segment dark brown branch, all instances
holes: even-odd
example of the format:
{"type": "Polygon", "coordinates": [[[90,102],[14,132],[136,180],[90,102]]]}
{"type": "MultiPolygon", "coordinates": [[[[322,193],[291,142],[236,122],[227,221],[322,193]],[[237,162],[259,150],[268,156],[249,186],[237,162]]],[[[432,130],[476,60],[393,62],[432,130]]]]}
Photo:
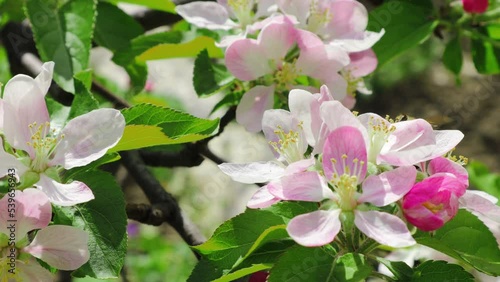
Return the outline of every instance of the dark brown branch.
{"type": "Polygon", "coordinates": [[[155,223],[154,225],[158,225],[165,221],[173,227],[187,244],[191,246],[200,244],[206,240],[200,235],[201,233],[194,229],[194,226],[190,226],[189,222],[181,212],[180,208],[176,199],[171,194],[167,192],[156,178],[152,174],[148,169],[138,151],[129,151],[127,152],[121,152],[122,162],[130,174],[141,188],[151,204],[151,207],[143,206],[137,206],[133,209],[131,205],[127,207],[127,213],[138,219],[148,222],[155,223]]]}
{"type": "Polygon", "coordinates": [[[94,79],[91,86],[91,90],[95,92],[106,99],[107,100],[111,102],[115,108],[120,109],[131,107],[131,104],[127,101],[111,92],[102,85],[96,81],[94,79]]]}

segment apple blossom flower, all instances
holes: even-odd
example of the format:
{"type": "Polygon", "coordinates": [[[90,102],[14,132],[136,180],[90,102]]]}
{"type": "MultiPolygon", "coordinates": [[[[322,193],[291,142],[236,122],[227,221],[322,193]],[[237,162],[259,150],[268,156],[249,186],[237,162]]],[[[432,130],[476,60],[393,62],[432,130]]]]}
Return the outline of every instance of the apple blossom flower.
{"type": "Polygon", "coordinates": [[[302,76],[307,76],[320,81],[321,84],[326,84],[332,91],[335,99],[342,101],[346,96],[347,83],[338,72],[350,62],[347,53],[338,48],[327,48],[317,36],[307,31],[296,29],[290,20],[284,17],[282,21],[274,21],[264,27],[260,33],[257,39],[242,39],[234,41],[227,49],[225,59],[228,70],[237,78],[243,81],[250,81],[259,80],[264,81],[266,85],[257,85],[245,93],[237,109],[236,120],[250,131],[259,131],[262,115],[264,111],[271,108],[274,103],[274,93],[287,91],[297,85],[296,79],[302,76]],[[292,58],[285,58],[295,48],[300,52],[292,58]]]}
{"type": "Polygon", "coordinates": [[[384,34],[384,29],[378,33],[366,31],[368,23],[368,13],[366,9],[360,2],[353,0],[279,0],[278,5],[281,11],[288,15],[292,15],[296,17],[299,23],[299,27],[310,31],[316,34],[326,42],[332,45],[341,47],[348,52],[358,52],[367,50],[373,46],[384,34]]]}
{"type": "Polygon", "coordinates": [[[16,202],[14,213],[0,212],[0,281],[37,281],[44,282],[53,280],[53,275],[33,258],[38,258],[53,267],[63,270],[73,270],[78,268],[88,261],[89,257],[88,245],[88,234],[82,230],[72,226],[54,225],[48,226],[51,220],[52,208],[49,200],[45,194],[37,189],[29,188],[22,191],[16,190],[13,197],[5,196],[0,200],[0,210],[8,211],[9,199],[14,198],[16,202]],[[39,230],[30,242],[28,231],[39,230]],[[10,240],[13,233],[16,240],[10,240]],[[14,269],[11,273],[8,269],[14,269]]]}
{"type": "Polygon", "coordinates": [[[466,12],[471,13],[479,14],[484,13],[487,9],[489,4],[489,0],[462,0],[463,7],[466,12]]]}
{"type": "Polygon", "coordinates": [[[375,175],[366,176],[367,172],[367,153],[365,143],[360,131],[356,128],[349,126],[343,126],[336,129],[329,134],[324,145],[322,163],[325,178],[318,179],[319,174],[314,172],[305,172],[291,176],[286,176],[281,179],[282,189],[278,190],[270,189],[271,194],[278,194],[283,200],[289,200],[321,202],[321,208],[317,211],[296,216],[288,223],[287,230],[290,236],[298,243],[305,246],[321,246],[332,242],[340,230],[342,224],[346,228],[352,227],[352,218],[355,226],[367,236],[382,244],[394,247],[412,246],[415,242],[403,221],[395,215],[370,209],[365,203],[369,203],[377,207],[381,207],[394,203],[403,197],[410,189],[415,181],[416,169],[412,166],[401,167],[375,175]],[[334,191],[330,190],[326,183],[326,179],[332,186],[334,191]],[[363,193],[358,193],[357,187],[361,184],[363,193]]]}
{"type": "MultiPolygon", "coordinates": [[[[44,98],[51,82],[54,63],[50,62],[42,65],[42,71],[35,79],[24,75],[16,75],[5,86],[3,97],[3,110],[0,114],[4,119],[3,130],[7,143],[14,148],[13,152],[6,152],[0,146],[1,167],[15,168],[17,175],[27,183],[21,183],[24,187],[35,186],[46,193],[52,203],[65,206],[86,202],[94,198],[92,191],[83,182],[75,181],[65,184],[59,182],[57,170],[60,166],[65,169],[83,166],[102,157],[108,149],[117,144],[123,133],[125,122],[123,115],[116,109],[98,109],[77,117],[69,121],[64,128],[60,130],[51,128],[49,115],[44,98]]],[[[0,173],[6,173],[5,169],[0,173]]]]}

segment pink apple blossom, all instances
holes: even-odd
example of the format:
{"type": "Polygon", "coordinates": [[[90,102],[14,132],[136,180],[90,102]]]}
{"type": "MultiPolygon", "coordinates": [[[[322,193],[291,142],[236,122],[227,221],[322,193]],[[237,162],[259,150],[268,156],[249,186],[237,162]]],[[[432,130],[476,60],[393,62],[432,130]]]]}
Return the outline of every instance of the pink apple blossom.
{"type": "MultiPolygon", "coordinates": [[[[123,133],[125,122],[123,115],[116,109],[98,109],[72,119],[61,130],[51,127],[49,115],[44,98],[51,83],[54,63],[50,62],[44,64],[41,73],[34,79],[25,75],[16,75],[6,84],[3,95],[3,110],[0,114],[4,119],[3,130],[6,142],[16,150],[12,152],[6,152],[0,147],[1,168],[14,168],[18,176],[28,183],[20,183],[26,187],[33,185],[46,193],[52,203],[65,206],[86,202],[94,198],[91,190],[83,182],[75,181],[65,184],[58,180],[58,167],[69,169],[86,165],[100,158],[119,141],[123,133]],[[27,181],[27,172],[31,179],[27,181]]],[[[3,169],[2,173],[8,171],[3,169]]]]}
{"type": "Polygon", "coordinates": [[[326,47],[318,37],[307,31],[296,29],[290,20],[284,17],[282,21],[274,21],[265,26],[260,33],[257,39],[242,39],[234,41],[227,49],[225,61],[229,71],[237,78],[244,81],[260,80],[266,82],[267,86],[259,85],[249,90],[243,97],[237,109],[236,120],[250,131],[259,131],[262,114],[266,109],[270,109],[274,103],[274,93],[287,91],[299,83],[295,80],[302,76],[308,76],[315,79],[328,86],[333,93],[334,98],[342,101],[346,96],[347,83],[338,72],[349,63],[349,58],[346,52],[334,47],[326,47]],[[298,47],[298,56],[286,59],[287,54],[293,50],[294,46],[298,47]]]}
{"type": "Polygon", "coordinates": [[[82,230],[72,226],[54,225],[47,226],[51,222],[52,208],[48,197],[38,189],[28,188],[23,191],[15,190],[13,197],[5,196],[0,200],[0,223],[0,281],[11,281],[10,279],[17,281],[50,281],[54,279],[52,274],[38,263],[34,258],[39,258],[51,266],[63,270],[73,270],[78,268],[89,260],[88,241],[88,234],[82,230]],[[16,201],[15,210],[12,214],[7,212],[9,201],[12,197],[16,201]],[[39,230],[31,241],[27,235],[31,230],[39,230]],[[14,263],[15,267],[14,275],[8,271],[11,267],[9,263],[14,263]],[[14,229],[10,220],[16,220],[14,229]],[[9,240],[13,233],[16,240],[9,240]],[[15,256],[11,260],[10,256],[15,256]]]}
{"type": "Polygon", "coordinates": [[[464,10],[469,13],[475,13],[479,14],[483,13],[487,10],[489,3],[489,1],[487,0],[462,0],[464,10]]]}
{"type": "Polygon", "coordinates": [[[404,222],[395,215],[370,209],[365,203],[380,207],[386,206],[399,200],[409,191],[415,181],[416,169],[412,166],[402,167],[379,174],[366,177],[367,169],[367,153],[365,143],[360,131],[356,128],[349,126],[343,126],[336,129],[329,134],[324,144],[322,162],[325,179],[318,179],[319,173],[309,171],[281,178],[282,189],[270,189],[270,192],[286,200],[310,201],[323,203],[320,210],[295,217],[288,223],[287,230],[290,236],[298,243],[305,246],[321,246],[332,242],[341,228],[342,224],[350,225],[340,219],[354,217],[354,225],[367,236],[382,244],[394,247],[404,247],[416,244],[404,222]],[[327,181],[333,186],[333,191],[328,188],[327,181]],[[362,193],[358,193],[358,187],[361,183],[362,193]]]}

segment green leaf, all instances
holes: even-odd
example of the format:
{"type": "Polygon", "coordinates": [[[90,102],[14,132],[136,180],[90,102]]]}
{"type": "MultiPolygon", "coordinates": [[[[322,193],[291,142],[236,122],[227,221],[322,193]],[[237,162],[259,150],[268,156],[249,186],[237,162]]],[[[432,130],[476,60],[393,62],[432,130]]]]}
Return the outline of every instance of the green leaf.
{"type": "Polygon", "coordinates": [[[281,217],[275,215],[268,211],[248,209],[245,212],[225,222],[217,228],[211,238],[203,244],[193,247],[198,252],[205,258],[210,260],[214,265],[223,269],[229,269],[241,262],[241,259],[246,257],[257,247],[264,241],[277,240],[288,236],[285,232],[279,231],[283,226],[283,221],[281,217]],[[267,234],[271,234],[269,238],[265,239],[267,234]],[[278,230],[273,232],[274,228],[278,230]]]}
{"type": "Polygon", "coordinates": [[[318,204],[310,202],[279,202],[265,209],[265,210],[269,211],[278,216],[282,217],[285,223],[287,223],[293,218],[298,215],[311,212],[318,210],[318,204]]]}
{"type": "Polygon", "coordinates": [[[500,73],[500,24],[493,24],[483,27],[479,27],[475,30],[473,30],[472,49],[472,58],[475,66],[478,72],[484,74],[495,74],[500,73]]]}
{"type": "Polygon", "coordinates": [[[115,4],[120,2],[124,3],[128,3],[142,6],[157,10],[163,11],[176,14],[175,13],[175,4],[170,0],[109,0],[109,2],[114,3],[116,3],[115,4]]]}
{"type": "Polygon", "coordinates": [[[321,248],[309,248],[297,245],[287,250],[278,260],[270,271],[268,282],[285,282],[292,281],[297,282],[302,281],[307,282],[314,281],[331,282],[336,281],[333,267],[334,261],[334,257],[321,248]]]}
{"type": "Polygon", "coordinates": [[[413,269],[404,262],[400,261],[392,261],[378,257],[377,256],[377,261],[383,264],[393,273],[395,278],[399,281],[410,281],[411,277],[412,277],[414,272],[413,269]]]}
{"type": "Polygon", "coordinates": [[[450,40],[447,44],[442,59],[445,67],[457,76],[460,74],[462,67],[463,60],[462,51],[459,35],[450,40]]]}
{"type": "Polygon", "coordinates": [[[432,4],[430,0],[414,1],[404,0],[402,1],[387,1],[377,8],[370,12],[369,19],[368,29],[374,31],[380,31],[383,27],[385,30],[385,35],[372,47],[378,58],[379,68],[396,56],[413,47],[426,41],[438,24],[438,20],[430,20],[429,18],[434,12],[432,4]]]}
{"type": "Polygon", "coordinates": [[[239,278],[241,278],[256,272],[266,270],[271,268],[271,265],[265,264],[253,264],[252,266],[245,268],[240,269],[236,271],[222,277],[218,279],[213,280],[213,282],[226,282],[233,281],[239,278]]]}
{"type": "Polygon", "coordinates": [[[336,262],[335,266],[333,270],[333,277],[335,277],[337,281],[355,282],[360,281],[364,281],[371,273],[373,269],[368,263],[365,258],[364,255],[356,253],[348,253],[338,258],[336,262]]]}
{"type": "Polygon", "coordinates": [[[222,276],[222,269],[220,268],[215,267],[210,261],[203,259],[202,258],[196,265],[188,279],[187,282],[210,282],[222,276]]]}
{"type": "Polygon", "coordinates": [[[75,86],[75,97],[72,103],[71,109],[69,114],[68,121],[76,117],[87,113],[93,110],[98,108],[99,104],[90,91],[84,84],[84,83],[77,79],[74,80],[75,86]]]}
{"type": "Polygon", "coordinates": [[[126,231],[127,217],[125,210],[125,202],[123,193],[112,175],[101,171],[90,171],[78,175],[73,179],[83,182],[92,189],[95,199],[89,202],[79,205],[66,208],[66,218],[73,218],[73,226],[82,228],[89,233],[89,245],[90,257],[89,261],[73,273],[73,277],[81,277],[90,276],[94,278],[105,279],[118,277],[123,266],[127,245],[127,235],[126,231]]]}
{"type": "Polygon", "coordinates": [[[167,145],[185,143],[197,141],[208,137],[213,134],[219,123],[219,119],[211,120],[203,119],[168,108],[161,107],[149,104],[140,104],[121,111],[124,116],[127,124],[122,137],[118,144],[108,152],[113,152],[160,145],[167,145]]]}
{"type": "Polygon", "coordinates": [[[431,282],[454,281],[471,282],[475,281],[474,276],[468,272],[460,266],[455,264],[450,264],[445,261],[426,261],[417,267],[415,268],[413,276],[411,280],[413,282],[431,282]]]}
{"type": "Polygon", "coordinates": [[[469,180],[472,186],[498,198],[500,198],[500,174],[490,172],[487,166],[477,161],[472,161],[467,165],[467,170],[469,174],[469,180]]]}
{"type": "Polygon", "coordinates": [[[37,0],[26,0],[26,13],[32,25],[36,46],[43,61],[55,61],[54,79],[63,89],[74,94],[75,89],[73,76],[88,67],[93,30],[96,13],[95,4],[94,0],[71,0],[65,3],[62,7],[58,8],[55,1],[37,0]]]}
{"type": "Polygon", "coordinates": [[[419,231],[414,236],[418,243],[435,249],[469,265],[484,273],[497,276],[500,275],[500,251],[495,238],[489,229],[475,216],[463,209],[460,209],[455,217],[441,228],[433,232],[433,234],[419,231]]]}
{"type": "Polygon", "coordinates": [[[203,49],[196,58],[194,65],[193,78],[193,82],[194,88],[199,97],[204,97],[208,96],[219,90],[223,87],[227,85],[234,80],[234,77],[229,73],[224,65],[218,64],[212,62],[208,53],[207,49],[203,49]]]}
{"type": "Polygon", "coordinates": [[[113,51],[128,48],[132,39],[143,34],[144,30],[140,24],[133,18],[116,6],[105,2],[99,2],[97,6],[97,13],[94,40],[100,45],[113,51]]]}

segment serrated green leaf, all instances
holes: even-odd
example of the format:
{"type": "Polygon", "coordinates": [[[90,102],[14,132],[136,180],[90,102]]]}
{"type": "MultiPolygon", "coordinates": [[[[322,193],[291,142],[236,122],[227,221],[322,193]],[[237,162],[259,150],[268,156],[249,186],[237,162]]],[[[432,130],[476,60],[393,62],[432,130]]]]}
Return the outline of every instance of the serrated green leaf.
{"type": "Polygon", "coordinates": [[[287,250],[278,260],[270,271],[268,282],[287,282],[292,281],[297,282],[302,281],[307,282],[314,281],[331,282],[335,281],[333,266],[334,261],[334,257],[321,248],[309,248],[297,245],[287,250]]]}
{"type": "Polygon", "coordinates": [[[123,193],[112,175],[101,171],[90,171],[77,175],[74,179],[83,182],[92,189],[95,199],[89,202],[79,205],[66,208],[66,212],[67,218],[73,218],[73,226],[82,228],[89,233],[89,245],[90,257],[89,261],[73,273],[73,277],[82,277],[89,276],[94,278],[105,279],[118,277],[121,269],[123,267],[127,244],[127,235],[126,231],[127,217],[125,210],[125,202],[123,193]]]}
{"type": "Polygon", "coordinates": [[[140,104],[121,111],[124,116],[127,124],[122,137],[118,144],[107,152],[113,152],[162,145],[166,145],[186,143],[201,140],[210,136],[218,126],[219,119],[212,120],[202,119],[173,109],[147,104],[140,104]]]}
{"type": "Polygon", "coordinates": [[[87,68],[89,62],[91,43],[96,12],[94,0],[75,0],[67,1],[62,7],[58,8],[55,1],[26,0],[26,13],[32,25],[36,46],[43,61],[55,61],[54,79],[63,89],[74,94],[75,89],[73,77],[75,74],[87,68]]]}
{"type": "Polygon", "coordinates": [[[116,6],[105,2],[99,2],[97,6],[97,13],[94,40],[100,45],[113,51],[121,49],[125,49],[129,46],[132,39],[143,34],[144,30],[140,24],[132,17],[116,6]]]}
{"type": "Polygon", "coordinates": [[[207,49],[210,57],[215,58],[222,58],[224,55],[223,51],[218,47],[215,46],[215,41],[213,38],[206,36],[200,36],[189,41],[181,43],[175,44],[166,43],[164,44],[160,44],[149,49],[138,56],[137,57],[138,61],[145,62],[151,60],[156,60],[172,58],[189,57],[195,57],[202,50],[207,49]]]}
{"type": "Polygon", "coordinates": [[[270,212],[283,218],[284,222],[287,223],[293,218],[298,215],[307,213],[312,212],[318,210],[318,204],[310,202],[279,202],[265,209],[270,212]]]}
{"type": "Polygon", "coordinates": [[[411,280],[413,282],[437,282],[448,281],[467,282],[471,282],[475,281],[474,276],[465,270],[461,266],[454,264],[450,264],[445,261],[426,261],[415,268],[413,276],[411,280]]]}
{"type": "Polygon", "coordinates": [[[109,0],[109,2],[114,3],[120,3],[118,2],[134,4],[146,7],[153,9],[167,12],[171,13],[176,14],[175,9],[175,4],[170,0],[109,0]]]}
{"type": "Polygon", "coordinates": [[[410,281],[410,280],[413,275],[413,269],[404,262],[400,261],[392,261],[378,257],[377,256],[377,261],[383,264],[393,273],[395,278],[399,281],[410,281]]]}
{"type": "Polygon", "coordinates": [[[84,83],[77,79],[74,80],[75,88],[75,97],[72,103],[71,109],[68,118],[70,120],[76,117],[87,113],[99,107],[99,104],[90,91],[84,84],[84,83]]]}
{"type": "Polygon", "coordinates": [[[462,50],[459,35],[450,40],[447,44],[442,59],[445,67],[457,76],[461,73],[463,58],[462,54],[462,50]]]}
{"type": "Polygon", "coordinates": [[[415,1],[406,0],[402,1],[387,1],[369,13],[369,20],[368,29],[374,31],[380,31],[383,27],[385,30],[385,35],[372,47],[377,56],[379,68],[394,57],[415,46],[422,43],[428,39],[437,25],[439,21],[429,19],[429,16],[433,14],[434,10],[431,1],[427,0],[415,1]]]}
{"type": "Polygon", "coordinates": [[[226,67],[220,64],[216,64],[212,62],[208,53],[207,49],[203,49],[197,56],[194,64],[193,77],[193,82],[194,88],[199,97],[204,97],[209,96],[219,90],[223,87],[228,85],[234,78],[228,71],[226,67]]]}
{"type": "Polygon", "coordinates": [[[188,279],[187,282],[210,282],[222,276],[222,269],[215,267],[210,261],[203,259],[196,264],[196,265],[188,279]]]}
{"type": "Polygon", "coordinates": [[[495,74],[500,73],[500,24],[493,24],[483,27],[479,27],[474,31],[478,34],[473,34],[474,36],[472,40],[472,58],[475,66],[478,72],[484,74],[495,74]],[[475,36],[477,35],[482,35],[482,37],[475,36]],[[496,43],[497,44],[493,44],[490,40],[496,43]],[[487,37],[489,40],[486,40],[487,37]]]}
{"type": "Polygon", "coordinates": [[[333,270],[333,277],[338,281],[353,282],[364,281],[371,273],[373,269],[368,263],[365,258],[364,255],[356,253],[348,253],[338,258],[338,259],[333,270]]]}
{"type": "Polygon", "coordinates": [[[470,265],[480,271],[492,275],[500,275],[500,251],[495,238],[489,229],[475,216],[463,209],[460,209],[455,217],[438,230],[434,231],[432,236],[428,233],[419,231],[413,236],[418,243],[435,249],[452,257],[470,265]]]}

